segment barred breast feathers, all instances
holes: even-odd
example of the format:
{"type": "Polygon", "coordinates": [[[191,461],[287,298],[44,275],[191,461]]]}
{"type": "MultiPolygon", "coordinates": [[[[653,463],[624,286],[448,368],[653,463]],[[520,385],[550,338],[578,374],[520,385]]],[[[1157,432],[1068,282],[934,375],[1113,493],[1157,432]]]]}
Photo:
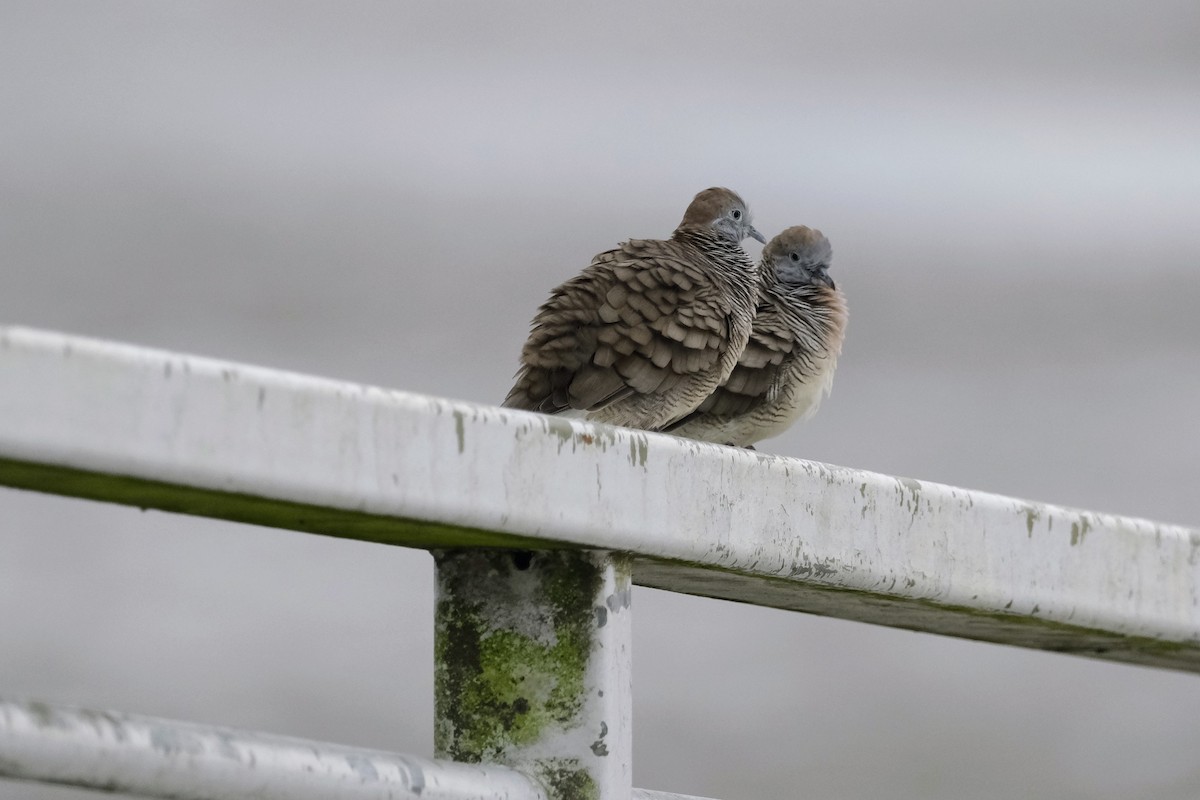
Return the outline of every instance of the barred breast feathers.
{"type": "Polygon", "coordinates": [[[782,432],[794,422],[811,416],[830,390],[845,331],[847,315],[846,300],[827,273],[831,252],[826,239],[816,230],[798,226],[786,230],[768,244],[760,264],[761,282],[753,328],[747,344],[728,378],[694,411],[667,428],[674,434],[713,442],[746,446],[782,432]]]}

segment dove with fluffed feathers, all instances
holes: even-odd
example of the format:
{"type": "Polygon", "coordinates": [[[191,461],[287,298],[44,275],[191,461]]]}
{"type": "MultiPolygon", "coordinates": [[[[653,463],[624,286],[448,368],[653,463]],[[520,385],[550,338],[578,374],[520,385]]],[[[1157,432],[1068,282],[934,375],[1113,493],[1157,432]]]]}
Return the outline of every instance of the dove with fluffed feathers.
{"type": "Polygon", "coordinates": [[[579,417],[615,425],[656,430],[689,413],[729,375],[750,335],[759,281],[756,267],[739,244],[748,236],[765,241],[753,226],[747,204],[732,190],[714,187],[697,194],[669,240],[631,240],[596,256],[580,274],[557,287],[536,314],[522,352],[515,383],[502,404],[507,407],[579,417]]]}
{"type": "Polygon", "coordinates": [[[667,428],[672,434],[701,440],[744,447],[777,435],[796,422],[815,415],[823,397],[830,392],[845,333],[848,313],[845,298],[828,273],[833,252],[828,239],[818,230],[796,225],[775,236],[764,248],[759,267],[762,284],[752,334],[729,377],[696,410],[667,428]]]}

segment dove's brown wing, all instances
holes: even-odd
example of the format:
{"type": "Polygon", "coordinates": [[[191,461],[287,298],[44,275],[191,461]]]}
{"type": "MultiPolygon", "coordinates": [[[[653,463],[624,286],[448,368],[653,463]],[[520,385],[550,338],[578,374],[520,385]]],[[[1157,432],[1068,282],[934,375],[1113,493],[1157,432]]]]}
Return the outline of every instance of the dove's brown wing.
{"type": "Polygon", "coordinates": [[[711,415],[724,418],[730,418],[744,414],[765,402],[780,378],[796,344],[785,320],[769,302],[760,301],[749,340],[739,356],[737,363],[724,383],[712,392],[693,412],[669,426],[667,430],[676,428],[701,415],[711,415]]]}
{"type": "Polygon", "coordinates": [[[729,338],[729,300],[687,246],[675,241],[635,240],[597,256],[581,274],[558,287],[534,318],[532,331],[522,351],[522,367],[504,405],[551,413],[571,410],[594,411],[637,395],[669,396],[672,390],[695,375],[716,370],[729,338]]]}

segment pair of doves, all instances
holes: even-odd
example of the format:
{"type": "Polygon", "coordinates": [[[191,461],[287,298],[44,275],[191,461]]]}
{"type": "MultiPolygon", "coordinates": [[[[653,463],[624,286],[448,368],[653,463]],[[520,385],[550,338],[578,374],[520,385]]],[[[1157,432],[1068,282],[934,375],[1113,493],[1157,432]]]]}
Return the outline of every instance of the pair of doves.
{"type": "Polygon", "coordinates": [[[789,227],[766,244],[759,266],[752,263],[740,243],[747,237],[766,242],[752,224],[747,206],[733,190],[712,187],[697,194],[669,240],[631,240],[598,255],[580,274],[557,287],[538,311],[521,354],[521,366],[504,406],[674,434],[720,444],[748,447],[815,413],[823,396],[830,391],[847,321],[846,301],[828,274],[832,249],[822,232],[805,226],[789,227]]]}

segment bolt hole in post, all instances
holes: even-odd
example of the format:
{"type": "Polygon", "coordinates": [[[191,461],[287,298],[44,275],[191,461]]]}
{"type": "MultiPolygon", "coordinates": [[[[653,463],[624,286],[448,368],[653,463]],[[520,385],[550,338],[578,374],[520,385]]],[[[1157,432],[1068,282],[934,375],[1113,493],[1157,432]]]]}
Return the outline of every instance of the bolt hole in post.
{"type": "Polygon", "coordinates": [[[436,551],[437,579],[435,655],[435,751],[438,757],[469,763],[496,763],[520,769],[542,784],[549,800],[629,800],[632,791],[631,748],[630,590],[631,574],[628,557],[603,551],[514,551],[479,549],[436,551]]]}

